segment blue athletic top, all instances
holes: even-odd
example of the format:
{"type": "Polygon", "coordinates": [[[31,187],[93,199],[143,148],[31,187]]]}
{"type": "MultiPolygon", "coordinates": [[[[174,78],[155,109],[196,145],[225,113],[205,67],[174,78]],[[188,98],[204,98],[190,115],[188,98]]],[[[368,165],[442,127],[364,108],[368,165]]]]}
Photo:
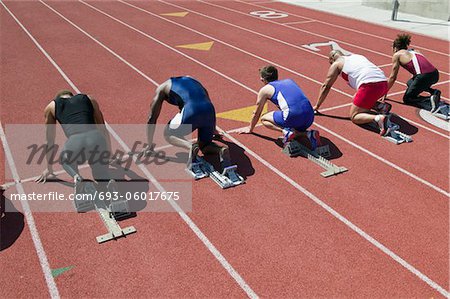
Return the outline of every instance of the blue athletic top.
{"type": "Polygon", "coordinates": [[[270,100],[279,107],[283,114],[283,119],[286,120],[289,115],[296,115],[304,113],[309,111],[309,112],[313,113],[313,109],[308,99],[298,85],[291,79],[284,79],[270,82],[269,84],[275,88],[275,91],[273,95],[270,100]]]}
{"type": "Polygon", "coordinates": [[[181,77],[174,77],[170,78],[171,82],[171,88],[168,101],[170,104],[178,106],[180,110],[186,105],[194,104],[196,105],[204,103],[211,103],[207,92],[200,82],[191,77],[183,76],[181,77]]]}

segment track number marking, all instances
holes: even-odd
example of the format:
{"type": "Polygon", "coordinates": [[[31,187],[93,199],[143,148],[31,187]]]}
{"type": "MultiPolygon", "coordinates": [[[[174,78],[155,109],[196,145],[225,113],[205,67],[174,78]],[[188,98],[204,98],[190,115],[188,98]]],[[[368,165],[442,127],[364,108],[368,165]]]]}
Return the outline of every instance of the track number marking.
{"type": "Polygon", "coordinates": [[[274,18],[284,18],[288,16],[288,14],[275,12],[276,11],[253,11],[249,14],[252,15],[257,16],[261,18],[271,19],[274,18]]]}

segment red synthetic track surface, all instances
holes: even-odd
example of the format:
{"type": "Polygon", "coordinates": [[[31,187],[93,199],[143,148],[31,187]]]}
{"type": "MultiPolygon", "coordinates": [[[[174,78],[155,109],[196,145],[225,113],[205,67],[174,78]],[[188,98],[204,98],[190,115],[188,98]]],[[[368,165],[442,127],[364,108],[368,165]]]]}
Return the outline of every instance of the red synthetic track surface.
{"type": "MultiPolygon", "coordinates": [[[[255,135],[233,135],[229,139],[233,157],[248,181],[245,185],[222,191],[210,179],[193,183],[193,212],[187,214],[251,289],[241,287],[177,213],[138,213],[137,217],[125,221],[123,226],[134,225],[139,232],[125,239],[97,245],[94,238],[105,230],[95,214],[55,213],[32,213],[51,269],[74,266],[71,270],[55,278],[59,295],[66,297],[240,297],[255,293],[260,296],[299,297],[442,297],[449,289],[449,184],[448,133],[422,120],[415,108],[402,105],[400,93],[390,97],[394,112],[403,117],[402,128],[413,133],[414,143],[395,146],[380,138],[377,134],[355,126],[347,118],[349,106],[334,109],[315,119],[322,137],[340,152],[332,161],[349,169],[347,173],[325,179],[320,176],[321,168],[304,159],[291,159],[281,154],[280,149],[271,139],[278,135],[259,126],[255,131],[270,138],[261,138],[255,135]],[[335,212],[345,218],[338,219],[335,212]]],[[[314,103],[328,67],[325,50],[314,52],[299,47],[304,44],[334,40],[347,50],[363,54],[378,65],[390,64],[391,40],[398,34],[396,30],[276,2],[259,4],[236,1],[192,2],[109,2],[39,2],[5,1],[5,5],[82,92],[96,95],[108,123],[114,124],[145,123],[154,85],[73,25],[77,26],[159,84],[171,76],[189,74],[199,79],[209,91],[218,113],[253,105],[260,85],[257,69],[270,62],[279,66],[281,78],[292,77],[314,103]],[[257,10],[287,11],[289,17],[269,20],[248,15],[257,10]],[[176,45],[215,41],[210,51],[183,50],[176,45]],[[159,15],[179,11],[190,12],[184,18],[159,15]],[[66,22],[56,11],[72,22],[66,22]]],[[[1,10],[2,46],[1,63],[2,91],[1,124],[41,123],[43,109],[57,90],[70,86],[2,5],[1,10]]],[[[1,279],[0,297],[49,296],[49,290],[27,225],[12,246],[0,253],[1,279]]],[[[413,34],[413,43],[442,70],[440,82],[449,81],[448,42],[413,34]]],[[[328,108],[351,102],[352,91],[340,79],[323,106],[328,108]]],[[[225,131],[245,126],[244,122],[218,119],[218,125],[225,131]]],[[[401,92],[409,75],[402,71],[392,93],[401,92]]],[[[160,122],[170,119],[176,110],[164,107],[160,122]]],[[[449,98],[448,82],[440,85],[443,97],[449,98]]],[[[8,167],[2,152],[2,167],[8,167]]],[[[25,192],[34,183],[24,183],[25,192]]],[[[2,225],[2,233],[11,227],[2,225]]],[[[138,176],[146,176],[136,168],[138,176]]],[[[383,69],[388,75],[390,66],[383,69]]]]}

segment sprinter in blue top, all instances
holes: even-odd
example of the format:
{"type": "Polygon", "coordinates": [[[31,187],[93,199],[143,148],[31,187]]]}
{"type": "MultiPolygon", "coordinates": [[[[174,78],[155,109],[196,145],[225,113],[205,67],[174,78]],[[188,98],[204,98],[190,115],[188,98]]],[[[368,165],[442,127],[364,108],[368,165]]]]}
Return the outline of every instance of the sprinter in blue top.
{"type": "Polygon", "coordinates": [[[310,141],[314,151],[320,141],[319,131],[313,130],[307,131],[314,121],[314,112],[311,103],[297,84],[291,79],[278,80],[278,70],[273,66],[269,65],[260,69],[260,80],[264,83],[264,87],[259,90],[256,103],[257,107],[249,126],[240,131],[240,133],[252,133],[261,115],[264,106],[267,100],[273,102],[280,110],[266,113],[261,117],[261,121],[264,126],[270,129],[283,132],[283,143],[286,143],[295,138],[301,137],[306,135],[310,141]]]}
{"type": "Polygon", "coordinates": [[[155,127],[153,126],[157,121],[164,101],[172,105],[178,106],[180,110],[168,124],[165,129],[164,135],[167,141],[173,145],[190,150],[190,158],[195,158],[199,150],[206,154],[219,154],[221,165],[224,168],[231,165],[228,146],[224,145],[220,146],[213,142],[213,137],[216,132],[216,121],[215,110],[207,91],[200,82],[193,78],[188,76],[183,76],[179,77],[173,77],[163,83],[157,87],[150,110],[147,129],[147,135],[148,147],[143,151],[144,156],[152,153],[154,147],[153,140],[155,127]],[[193,143],[187,140],[184,137],[198,129],[198,141],[193,143]]]}

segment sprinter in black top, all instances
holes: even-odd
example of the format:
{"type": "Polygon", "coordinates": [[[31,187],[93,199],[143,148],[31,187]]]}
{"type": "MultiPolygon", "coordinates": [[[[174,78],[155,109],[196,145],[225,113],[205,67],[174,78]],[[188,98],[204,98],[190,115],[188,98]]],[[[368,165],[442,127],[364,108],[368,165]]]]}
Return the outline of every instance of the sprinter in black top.
{"type": "Polygon", "coordinates": [[[110,138],[105,126],[104,118],[98,104],[95,100],[84,94],[73,95],[71,91],[63,90],[58,93],[53,101],[52,100],[44,110],[45,116],[47,146],[47,167],[36,181],[44,184],[49,176],[54,176],[52,163],[50,163],[52,152],[52,147],[55,141],[55,126],[57,121],[61,124],[64,132],[68,139],[64,145],[60,159],[62,165],[64,169],[70,176],[74,178],[75,188],[83,179],[79,173],[78,169],[78,165],[88,162],[91,167],[94,179],[99,182],[106,182],[110,185],[115,182],[111,178],[107,161],[109,158],[101,160],[101,155],[111,155],[110,144],[110,138]]]}

